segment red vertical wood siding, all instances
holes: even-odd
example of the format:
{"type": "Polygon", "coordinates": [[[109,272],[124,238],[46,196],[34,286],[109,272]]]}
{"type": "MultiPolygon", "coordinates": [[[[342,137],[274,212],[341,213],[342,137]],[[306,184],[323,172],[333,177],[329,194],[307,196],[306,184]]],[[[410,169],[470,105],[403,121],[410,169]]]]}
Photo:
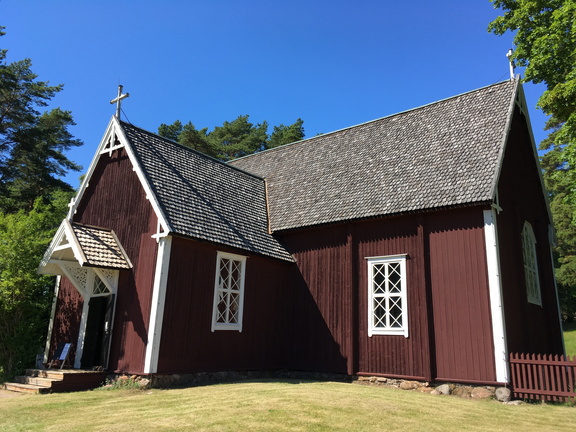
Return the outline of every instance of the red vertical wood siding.
{"type": "Polygon", "coordinates": [[[132,270],[120,272],[113,331],[108,369],[136,373],[143,372],[148,330],[157,244],[151,237],[156,231],[157,218],[128,157],[122,149],[113,153],[111,157],[103,155],[97,165],[90,182],[74,217],[74,221],[90,225],[113,229],[134,266],[132,270]]]}
{"type": "Polygon", "coordinates": [[[49,353],[48,359],[51,360],[59,343],[73,343],[73,347],[69,358],[71,363],[74,363],[76,344],[78,339],[81,315],[83,306],[83,301],[81,296],[77,290],[67,278],[61,276],[58,292],[57,301],[57,305],[54,316],[49,353]]]}
{"type": "Polygon", "coordinates": [[[344,373],[365,372],[418,377],[423,378],[429,374],[429,348],[425,284],[417,271],[425,258],[418,238],[417,217],[413,216],[318,228],[296,233],[284,234],[284,240],[296,258],[299,270],[317,309],[317,313],[310,316],[321,316],[329,333],[315,322],[301,323],[299,338],[303,354],[300,358],[307,359],[309,369],[324,370],[326,364],[331,365],[330,371],[344,373]],[[378,336],[368,337],[368,274],[366,257],[408,254],[407,269],[410,337],[396,336],[378,336]],[[338,353],[333,348],[338,346],[338,353]],[[321,336],[328,333],[330,337],[321,336]],[[317,335],[318,327],[321,334],[317,335]]]}
{"type": "Polygon", "coordinates": [[[503,290],[508,351],[523,353],[562,354],[562,333],[560,328],[553,270],[551,262],[548,232],[549,220],[545,205],[545,200],[531,146],[525,118],[517,109],[514,117],[504,158],[501,176],[498,185],[500,204],[503,210],[497,217],[497,222],[503,290]],[[542,306],[531,304],[527,300],[523,263],[521,237],[524,221],[531,222],[537,241],[536,245],[542,300],[542,306]]]}
{"type": "Polygon", "coordinates": [[[213,300],[215,283],[217,251],[229,252],[241,255],[247,254],[226,247],[175,237],[172,242],[172,246],[158,365],[158,373],[188,373],[204,371],[239,370],[265,370],[287,368],[290,353],[292,349],[290,338],[292,330],[292,264],[260,256],[248,255],[246,266],[244,307],[242,332],[225,330],[211,331],[213,300]]]}
{"type": "Polygon", "coordinates": [[[426,256],[419,237],[417,216],[407,216],[362,223],[355,226],[355,232],[358,243],[360,316],[359,330],[360,362],[359,367],[361,372],[377,373],[391,375],[409,376],[421,379],[429,379],[430,349],[427,316],[427,300],[426,287],[420,274],[420,268],[425,267],[426,256]],[[366,258],[407,253],[406,270],[409,338],[398,335],[374,335],[368,338],[368,290],[369,283],[366,258]]]}
{"type": "Polygon", "coordinates": [[[328,332],[304,318],[297,328],[301,363],[314,370],[326,370],[326,365],[331,365],[330,371],[345,373],[371,373],[427,379],[445,378],[494,382],[495,377],[486,264],[484,245],[482,208],[472,208],[358,222],[284,234],[283,239],[296,258],[299,271],[315,305],[316,313],[305,316],[321,317],[328,332]],[[385,335],[368,336],[368,274],[366,257],[406,254],[409,337],[385,335]],[[316,328],[330,337],[316,336],[316,328]]]}
{"type": "Polygon", "coordinates": [[[442,380],[459,380],[496,381],[489,294],[483,225],[484,225],[482,209],[473,208],[430,214],[427,219],[429,233],[430,279],[432,292],[436,357],[436,378],[442,380]]]}
{"type": "Polygon", "coordinates": [[[341,225],[308,230],[285,235],[284,239],[298,264],[298,273],[297,296],[295,300],[295,326],[294,345],[295,349],[294,362],[297,369],[333,372],[338,373],[349,373],[348,363],[353,345],[354,336],[351,331],[354,327],[353,318],[356,311],[352,304],[353,276],[350,271],[351,261],[347,226],[341,225]]]}

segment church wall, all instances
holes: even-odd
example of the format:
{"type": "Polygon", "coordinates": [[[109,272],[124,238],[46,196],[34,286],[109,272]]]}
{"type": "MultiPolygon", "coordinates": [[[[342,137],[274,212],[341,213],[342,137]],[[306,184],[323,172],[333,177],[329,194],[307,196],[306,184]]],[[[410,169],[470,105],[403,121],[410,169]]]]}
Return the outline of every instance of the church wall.
{"type": "Polygon", "coordinates": [[[501,210],[497,217],[498,238],[501,252],[500,257],[504,300],[508,352],[562,354],[562,334],[559,322],[556,292],[550,254],[549,229],[550,222],[540,180],[524,116],[517,107],[513,120],[498,187],[501,210]],[[525,220],[531,224],[535,234],[542,301],[542,307],[528,302],[524,274],[521,235],[525,220]]]}
{"type": "Polygon", "coordinates": [[[144,361],[151,305],[151,299],[157,247],[156,240],[150,237],[156,233],[157,218],[127,155],[122,148],[113,152],[111,156],[104,154],[100,159],[74,216],[73,221],[114,230],[133,265],[133,269],[120,271],[119,284],[116,300],[116,306],[108,369],[115,371],[131,373],[142,373],[144,369],[144,361]]]}
{"type": "Polygon", "coordinates": [[[291,279],[293,264],[274,259],[250,254],[214,244],[178,237],[172,239],[171,258],[166,292],[158,368],[158,373],[188,373],[218,371],[269,370],[288,368],[293,350],[289,342],[292,326],[293,293],[291,279]],[[248,256],[246,263],[244,308],[241,332],[234,330],[219,330],[211,331],[217,255],[219,251],[248,256]]]}
{"type": "Polygon", "coordinates": [[[315,314],[302,314],[298,316],[321,316],[322,326],[313,319],[302,318],[295,325],[295,347],[299,355],[298,369],[369,375],[379,375],[427,380],[435,379],[495,382],[495,377],[486,261],[484,247],[482,208],[476,207],[393,217],[284,233],[283,240],[295,257],[301,277],[315,305],[315,314]],[[408,335],[368,335],[368,290],[369,283],[367,258],[406,254],[408,335]]]}
{"type": "Polygon", "coordinates": [[[69,363],[74,365],[76,345],[78,338],[83,304],[83,300],[79,292],[65,276],[61,276],[59,284],[56,307],[54,314],[49,351],[48,356],[48,361],[52,360],[59,343],[72,343],[74,348],[69,351],[69,363]]]}

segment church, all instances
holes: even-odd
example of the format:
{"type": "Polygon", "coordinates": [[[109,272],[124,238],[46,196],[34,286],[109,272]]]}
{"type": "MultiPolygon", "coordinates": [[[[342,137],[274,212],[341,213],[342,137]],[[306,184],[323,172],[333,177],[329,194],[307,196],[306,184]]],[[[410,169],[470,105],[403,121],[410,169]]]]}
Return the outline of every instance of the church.
{"type": "Polygon", "coordinates": [[[40,273],[58,275],[45,357],[50,359],[60,342],[72,343],[73,367],[148,376],[223,371],[310,371],[359,376],[366,375],[419,380],[495,384],[509,383],[509,355],[516,352],[562,354],[564,349],[551,254],[554,232],[522,87],[518,79],[508,80],[407,111],[265,151],[225,163],[112,117],[78,192],[39,267],[40,273]]]}

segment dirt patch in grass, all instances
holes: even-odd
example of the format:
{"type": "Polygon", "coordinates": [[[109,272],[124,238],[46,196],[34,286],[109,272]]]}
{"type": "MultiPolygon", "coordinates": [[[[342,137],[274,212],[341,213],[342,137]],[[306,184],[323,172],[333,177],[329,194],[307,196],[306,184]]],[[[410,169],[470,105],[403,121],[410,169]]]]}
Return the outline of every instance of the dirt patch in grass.
{"type": "Polygon", "coordinates": [[[0,389],[0,399],[9,398],[14,398],[23,396],[27,396],[21,393],[0,389]]]}

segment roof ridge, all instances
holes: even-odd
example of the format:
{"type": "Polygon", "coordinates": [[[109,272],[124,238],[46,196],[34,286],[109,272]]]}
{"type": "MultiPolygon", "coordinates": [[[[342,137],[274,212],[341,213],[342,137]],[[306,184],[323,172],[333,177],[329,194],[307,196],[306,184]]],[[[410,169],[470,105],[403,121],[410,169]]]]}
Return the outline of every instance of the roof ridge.
{"type": "MultiPolygon", "coordinates": [[[[329,132],[320,134],[315,136],[290,143],[284,144],[276,147],[240,157],[229,161],[228,163],[246,159],[261,154],[283,149],[287,147],[299,144],[303,144],[313,140],[321,138],[373,123],[422,109],[454,99],[473,94],[491,87],[495,87],[512,82],[508,79],[495,83],[491,84],[472,90],[438,100],[405,110],[374,119],[354,125],[349,126],[329,132]]],[[[514,82],[518,81],[519,78],[515,78],[514,82]]]]}

